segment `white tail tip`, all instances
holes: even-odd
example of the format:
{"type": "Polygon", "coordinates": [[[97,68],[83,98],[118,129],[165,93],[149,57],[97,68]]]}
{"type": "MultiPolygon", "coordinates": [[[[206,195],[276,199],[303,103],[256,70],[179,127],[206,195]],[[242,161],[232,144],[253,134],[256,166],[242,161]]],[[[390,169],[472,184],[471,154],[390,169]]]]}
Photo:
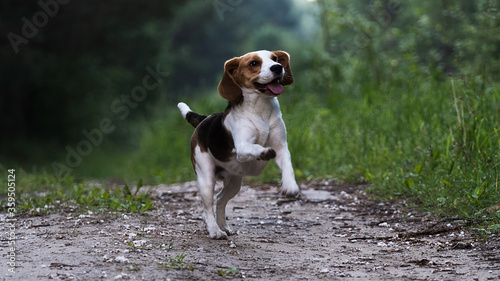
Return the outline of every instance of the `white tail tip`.
{"type": "Polygon", "coordinates": [[[186,117],[187,113],[191,112],[191,110],[188,105],[182,102],[179,102],[177,106],[181,112],[181,113],[184,118],[186,117]]]}

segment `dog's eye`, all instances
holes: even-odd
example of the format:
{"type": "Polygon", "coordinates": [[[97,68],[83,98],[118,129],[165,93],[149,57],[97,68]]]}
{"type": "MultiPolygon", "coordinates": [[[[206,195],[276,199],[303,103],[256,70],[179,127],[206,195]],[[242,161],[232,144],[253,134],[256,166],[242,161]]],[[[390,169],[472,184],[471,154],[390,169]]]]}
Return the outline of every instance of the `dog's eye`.
{"type": "Polygon", "coordinates": [[[257,66],[258,64],[258,62],[256,61],[251,61],[249,65],[253,67],[253,66],[257,66]]]}
{"type": "Polygon", "coordinates": [[[277,56],[273,56],[271,59],[276,62],[277,62],[278,58],[277,56]]]}

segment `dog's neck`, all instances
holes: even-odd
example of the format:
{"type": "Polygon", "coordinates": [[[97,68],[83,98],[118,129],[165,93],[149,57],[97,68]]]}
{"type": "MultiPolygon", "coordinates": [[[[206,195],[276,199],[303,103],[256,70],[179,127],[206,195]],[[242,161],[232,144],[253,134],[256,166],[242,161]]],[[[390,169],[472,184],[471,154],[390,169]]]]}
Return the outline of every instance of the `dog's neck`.
{"type": "Polygon", "coordinates": [[[252,89],[243,89],[243,101],[236,105],[231,106],[231,112],[232,112],[238,115],[256,115],[264,119],[269,119],[273,113],[280,111],[279,104],[277,98],[260,93],[256,90],[252,89]]]}

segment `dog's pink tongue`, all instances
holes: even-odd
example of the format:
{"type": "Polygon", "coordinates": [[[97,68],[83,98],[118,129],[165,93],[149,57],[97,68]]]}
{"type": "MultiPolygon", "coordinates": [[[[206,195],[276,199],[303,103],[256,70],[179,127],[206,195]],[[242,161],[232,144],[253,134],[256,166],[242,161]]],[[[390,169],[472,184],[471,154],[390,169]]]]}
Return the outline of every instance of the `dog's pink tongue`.
{"type": "Polygon", "coordinates": [[[268,84],[267,87],[272,93],[278,95],[282,93],[284,89],[283,90],[283,85],[282,85],[278,83],[270,83],[272,84],[268,84]]]}

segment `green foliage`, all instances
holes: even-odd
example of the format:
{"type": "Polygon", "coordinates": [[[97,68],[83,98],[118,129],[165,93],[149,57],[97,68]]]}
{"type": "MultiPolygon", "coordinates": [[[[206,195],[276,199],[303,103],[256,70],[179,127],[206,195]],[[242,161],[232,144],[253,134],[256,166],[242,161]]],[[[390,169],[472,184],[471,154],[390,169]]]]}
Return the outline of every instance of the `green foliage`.
{"type": "Polygon", "coordinates": [[[498,82],[498,29],[494,28],[500,22],[500,14],[496,3],[489,1],[453,1],[413,2],[373,1],[367,6],[355,1],[321,1],[324,49],[311,51],[316,59],[309,62],[319,70],[309,73],[307,89],[323,81],[321,102],[336,118],[340,118],[339,123],[322,120],[318,123],[324,126],[323,133],[333,140],[339,130],[344,142],[322,143],[333,163],[338,158],[334,149],[344,149],[344,161],[335,164],[349,163],[348,173],[338,171],[337,175],[345,175],[352,180],[357,176],[362,176],[373,183],[374,189],[387,196],[405,196],[419,199],[423,204],[441,211],[468,216],[483,214],[486,209],[499,201],[498,181],[499,127],[498,110],[500,94],[498,82]],[[344,125],[346,129],[334,125],[344,125]]]}
{"type": "Polygon", "coordinates": [[[449,124],[449,133],[446,138],[436,145],[426,158],[427,171],[410,176],[415,178],[417,184],[412,188],[419,190],[419,194],[432,193],[426,197],[429,204],[442,206],[460,212],[464,215],[472,215],[477,211],[483,211],[488,207],[498,203],[500,193],[498,189],[498,178],[499,168],[497,164],[499,155],[499,136],[497,132],[499,127],[498,112],[498,102],[500,98],[500,92],[498,87],[489,87],[484,90],[473,82],[463,81],[462,87],[457,89],[452,88],[454,100],[453,107],[456,114],[456,122],[449,124]]]}
{"type": "MultiPolygon", "coordinates": [[[[57,210],[68,210],[72,212],[102,211],[105,210],[119,212],[143,212],[153,208],[151,199],[149,193],[138,193],[142,185],[142,180],[138,181],[137,188],[133,193],[127,185],[122,188],[114,188],[98,185],[92,185],[85,182],[77,182],[71,178],[67,178],[59,179],[46,173],[38,174],[27,173],[20,170],[17,174],[17,186],[15,194],[16,200],[16,208],[17,214],[22,215],[26,214],[37,215],[51,213],[57,210]]],[[[0,209],[7,210],[7,199],[1,199],[0,209]]],[[[7,194],[1,194],[3,198],[7,194]]]]}

